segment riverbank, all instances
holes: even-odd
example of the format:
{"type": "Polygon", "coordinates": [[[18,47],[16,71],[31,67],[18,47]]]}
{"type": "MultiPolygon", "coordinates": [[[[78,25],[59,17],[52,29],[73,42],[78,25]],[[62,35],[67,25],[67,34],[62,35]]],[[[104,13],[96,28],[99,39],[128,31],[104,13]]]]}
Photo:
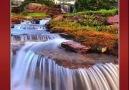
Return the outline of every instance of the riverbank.
{"type": "Polygon", "coordinates": [[[88,13],[87,11],[87,14],[83,12],[83,15],[82,13],[70,14],[66,14],[61,17],[63,18],[55,19],[51,20],[47,25],[50,29],[50,32],[53,33],[60,33],[72,38],[76,41],[77,41],[84,45],[89,46],[94,50],[92,51],[98,52],[98,51],[102,53],[116,55],[114,56],[118,56],[118,16],[119,15],[115,14],[115,11],[109,12],[107,9],[107,13],[105,10],[106,13],[102,13],[101,11],[95,12],[91,11],[88,13]],[[105,48],[107,49],[103,52],[102,49],[105,48]],[[112,21],[110,20],[111,18],[112,20],[112,21]]]}

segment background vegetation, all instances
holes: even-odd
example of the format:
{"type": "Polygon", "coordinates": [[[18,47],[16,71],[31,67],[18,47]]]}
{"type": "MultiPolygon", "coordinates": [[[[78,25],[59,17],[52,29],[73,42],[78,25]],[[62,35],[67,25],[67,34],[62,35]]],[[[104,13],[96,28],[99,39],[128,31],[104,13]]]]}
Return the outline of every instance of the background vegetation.
{"type": "Polygon", "coordinates": [[[117,4],[119,3],[115,0],[77,0],[75,4],[77,11],[91,10],[95,10],[104,9],[114,9],[112,8],[119,6],[117,4]]]}

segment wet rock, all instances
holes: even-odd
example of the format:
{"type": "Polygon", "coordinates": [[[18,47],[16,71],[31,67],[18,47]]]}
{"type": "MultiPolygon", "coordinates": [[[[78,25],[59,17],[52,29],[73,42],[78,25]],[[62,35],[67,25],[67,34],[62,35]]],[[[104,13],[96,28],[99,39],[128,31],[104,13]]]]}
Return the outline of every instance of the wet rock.
{"type": "Polygon", "coordinates": [[[93,47],[92,45],[91,47],[88,51],[87,53],[91,53],[104,54],[108,52],[108,48],[103,46],[95,46],[93,47]]]}
{"type": "Polygon", "coordinates": [[[118,58],[111,55],[98,54],[92,53],[83,54],[77,53],[63,51],[65,52],[66,52],[66,53],[49,51],[42,51],[44,52],[40,52],[38,53],[44,56],[47,56],[56,62],[58,65],[68,68],[76,69],[77,68],[88,68],[98,63],[111,63],[118,64],[115,62],[118,62],[118,58]]]}
{"type": "Polygon", "coordinates": [[[36,24],[39,24],[40,23],[40,19],[35,19],[32,21],[36,24]]]}
{"type": "Polygon", "coordinates": [[[85,53],[91,48],[86,46],[70,41],[67,42],[65,42],[61,43],[61,46],[68,50],[79,53],[85,53]]]}
{"type": "Polygon", "coordinates": [[[65,33],[60,33],[60,36],[67,39],[73,38],[71,36],[65,33]]]}
{"type": "Polygon", "coordinates": [[[11,24],[11,28],[14,28],[14,24],[11,24]]]}
{"type": "Polygon", "coordinates": [[[19,13],[23,10],[19,7],[15,6],[16,7],[11,7],[11,12],[15,13],[19,13]]]}
{"type": "Polygon", "coordinates": [[[20,24],[21,22],[21,20],[19,19],[12,19],[11,22],[11,24],[20,24]]]}

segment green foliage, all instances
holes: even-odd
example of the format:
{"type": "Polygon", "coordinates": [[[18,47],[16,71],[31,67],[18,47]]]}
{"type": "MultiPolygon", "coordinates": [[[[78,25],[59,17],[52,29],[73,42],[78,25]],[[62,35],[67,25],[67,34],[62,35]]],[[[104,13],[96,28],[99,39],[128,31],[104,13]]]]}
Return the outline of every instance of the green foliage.
{"type": "Polygon", "coordinates": [[[101,26],[96,26],[96,30],[101,31],[103,30],[103,27],[101,26]]]}
{"type": "Polygon", "coordinates": [[[24,3],[33,3],[31,2],[36,3],[38,3],[43,4],[49,6],[54,6],[55,5],[53,1],[51,0],[25,0],[24,3]]]}
{"type": "Polygon", "coordinates": [[[107,20],[106,17],[104,17],[93,15],[84,15],[83,19],[81,19],[78,21],[81,25],[88,26],[86,25],[93,27],[97,26],[104,25],[104,24],[106,21],[107,20]]]}
{"type": "Polygon", "coordinates": [[[39,19],[49,17],[49,15],[46,15],[48,14],[41,12],[43,13],[28,13],[24,11],[22,12],[17,14],[15,13],[11,13],[11,19],[20,19],[18,20],[23,19],[39,19]]]}
{"type": "Polygon", "coordinates": [[[115,0],[77,0],[75,3],[75,4],[77,11],[91,10],[95,10],[104,9],[113,9],[111,8],[117,7],[117,1],[115,0]]]}
{"type": "Polygon", "coordinates": [[[38,3],[49,6],[54,6],[55,5],[53,1],[49,0],[25,0],[19,7],[21,11],[24,11],[24,8],[27,4],[32,3],[38,3]]]}
{"type": "Polygon", "coordinates": [[[11,5],[17,5],[12,1],[11,1],[11,5]]]}
{"type": "Polygon", "coordinates": [[[111,26],[105,25],[106,20],[107,22],[107,17],[105,16],[97,15],[99,16],[92,14],[94,15],[81,15],[81,17],[75,16],[77,17],[75,18],[77,19],[74,19],[70,17],[65,18],[60,20],[51,20],[50,23],[52,25],[57,27],[55,28],[60,28],[64,30],[68,30],[81,31],[79,30],[86,31],[96,31],[109,33],[114,34],[118,34],[118,27],[114,26],[111,26]],[[78,20],[77,18],[78,17],[78,20]]]}
{"type": "Polygon", "coordinates": [[[74,6],[74,4],[64,2],[62,3],[56,4],[59,5],[65,5],[74,6]]]}
{"type": "Polygon", "coordinates": [[[43,0],[39,3],[44,4],[48,6],[55,6],[55,3],[53,1],[49,0],[43,0]]]}
{"type": "Polygon", "coordinates": [[[25,11],[24,10],[21,14],[25,16],[29,14],[25,11]]]}
{"type": "Polygon", "coordinates": [[[101,13],[101,15],[110,16],[115,15],[118,11],[118,9],[116,8],[112,9],[108,9],[110,10],[102,9],[95,11],[91,10],[78,12],[66,14],[65,16],[70,16],[81,15],[79,14],[84,15],[94,15],[92,14],[96,15],[100,15],[101,13]]]}

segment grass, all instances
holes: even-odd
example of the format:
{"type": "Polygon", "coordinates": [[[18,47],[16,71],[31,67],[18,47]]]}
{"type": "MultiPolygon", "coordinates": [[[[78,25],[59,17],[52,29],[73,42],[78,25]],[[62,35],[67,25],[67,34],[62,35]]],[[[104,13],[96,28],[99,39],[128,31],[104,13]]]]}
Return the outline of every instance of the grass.
{"type": "MultiPolygon", "coordinates": [[[[102,47],[107,47],[108,52],[107,53],[114,54],[114,55],[117,55],[118,54],[118,42],[117,41],[118,41],[118,28],[117,27],[114,28],[115,27],[109,26],[109,25],[104,25],[103,22],[105,21],[105,17],[100,19],[100,22],[99,22],[99,19],[97,20],[96,18],[94,18],[95,15],[82,15],[82,14],[80,14],[81,15],[81,18],[78,18],[81,19],[81,20],[78,20],[77,19],[75,21],[71,21],[71,19],[70,18],[72,18],[72,17],[69,18],[69,17],[64,18],[59,20],[52,20],[49,23],[51,27],[51,32],[65,33],[72,37],[77,41],[81,42],[83,45],[88,45],[88,46],[91,46],[93,49],[94,47],[99,47],[99,46],[102,46],[102,47]],[[81,21],[82,19],[83,21],[81,21]],[[80,23],[80,21],[82,22],[80,23]],[[82,23],[84,23],[83,25],[82,23]],[[94,23],[96,24],[94,25],[94,23]],[[82,18],[82,17],[84,17],[82,18]],[[96,21],[98,21],[96,22],[96,21]]],[[[102,9],[101,12],[104,12],[102,9]]],[[[110,11],[111,12],[111,11],[110,11]]],[[[75,17],[75,16],[74,16],[75,17]]]]}
{"type": "Polygon", "coordinates": [[[85,11],[77,12],[64,15],[66,16],[73,16],[81,14],[81,15],[94,14],[98,14],[107,15],[107,16],[116,14],[118,10],[117,8],[113,8],[115,9],[111,9],[109,10],[103,9],[96,11],[88,10],[90,11],[85,11]]]}
{"type": "Polygon", "coordinates": [[[109,52],[108,53],[115,55],[119,54],[118,53],[118,49],[117,47],[118,45],[118,41],[117,43],[118,39],[118,34],[114,34],[100,31],[95,31],[94,28],[90,27],[86,26],[88,27],[80,27],[74,26],[76,27],[70,27],[70,25],[64,25],[62,26],[57,24],[57,26],[53,25],[55,26],[51,29],[52,32],[65,33],[72,37],[73,38],[77,41],[81,42],[83,45],[89,46],[93,48],[96,48],[94,47],[98,48],[99,46],[106,47],[107,47],[109,52]]]}
{"type": "Polygon", "coordinates": [[[18,14],[15,13],[11,13],[11,19],[30,19],[41,18],[45,18],[50,16],[48,15],[47,14],[42,12],[43,13],[30,13],[22,12],[18,14]]]}
{"type": "Polygon", "coordinates": [[[47,14],[45,13],[28,13],[28,16],[32,16],[33,17],[38,16],[36,17],[41,16],[47,16],[47,14]]]}
{"type": "Polygon", "coordinates": [[[82,22],[81,20],[79,21],[71,21],[70,19],[64,18],[66,19],[58,20],[52,20],[51,19],[50,24],[57,28],[59,28],[65,30],[69,30],[80,31],[78,30],[89,31],[89,30],[103,32],[114,34],[118,34],[118,29],[119,28],[110,26],[102,24],[101,23],[103,22],[99,22],[99,21],[98,19],[96,23],[96,18],[95,20],[92,18],[93,19],[89,18],[84,18],[82,22]]]}

